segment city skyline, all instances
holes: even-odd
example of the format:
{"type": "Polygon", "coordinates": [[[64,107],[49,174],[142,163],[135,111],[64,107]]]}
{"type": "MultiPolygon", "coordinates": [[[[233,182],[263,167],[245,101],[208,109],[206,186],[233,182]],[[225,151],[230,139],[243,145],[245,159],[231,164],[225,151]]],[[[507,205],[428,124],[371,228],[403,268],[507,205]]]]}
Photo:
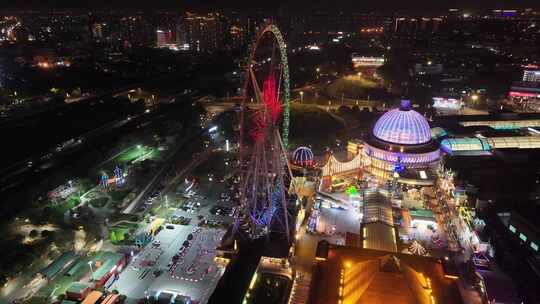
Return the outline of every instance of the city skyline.
{"type": "Polygon", "coordinates": [[[442,2],[385,0],[363,4],[357,1],[272,2],[139,0],[49,1],[11,2],[13,9],[0,9],[0,135],[4,144],[0,161],[0,303],[18,304],[310,304],[407,303],[435,304],[540,304],[540,86],[540,10],[484,1],[469,3],[442,2]]]}
{"type": "Polygon", "coordinates": [[[475,10],[506,9],[539,8],[540,4],[534,0],[513,1],[497,0],[481,0],[473,2],[469,0],[453,1],[414,0],[405,2],[394,0],[386,0],[366,3],[350,0],[342,0],[332,1],[320,0],[314,1],[302,0],[290,2],[281,0],[268,2],[256,2],[244,0],[228,0],[224,1],[214,0],[185,0],[181,1],[175,0],[159,0],[150,2],[141,0],[130,1],[124,0],[107,1],[103,0],[85,1],[56,0],[44,2],[37,0],[32,0],[21,2],[17,0],[7,0],[0,4],[0,9],[101,9],[110,8],[131,10],[142,9],[154,10],[165,9],[187,9],[192,8],[208,10],[222,9],[278,11],[282,9],[293,9],[297,11],[327,10],[336,11],[344,9],[363,10],[400,11],[414,10],[427,11],[439,11],[453,8],[475,10]]]}

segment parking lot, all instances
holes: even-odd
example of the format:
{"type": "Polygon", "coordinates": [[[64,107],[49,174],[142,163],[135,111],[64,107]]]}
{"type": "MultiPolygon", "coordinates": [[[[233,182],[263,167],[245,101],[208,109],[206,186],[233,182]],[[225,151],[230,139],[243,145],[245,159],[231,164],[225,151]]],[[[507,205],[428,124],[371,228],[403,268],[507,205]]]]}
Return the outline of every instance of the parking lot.
{"type": "Polygon", "coordinates": [[[146,297],[168,297],[173,298],[186,297],[200,303],[206,303],[225,269],[214,262],[216,251],[226,230],[234,222],[235,205],[236,185],[233,174],[228,174],[228,178],[219,175],[213,166],[224,161],[216,158],[213,163],[197,169],[191,176],[166,189],[156,189],[145,198],[142,211],[156,209],[158,216],[163,217],[166,222],[154,238],[134,259],[110,288],[128,296],[128,303],[137,303],[137,300],[146,297]]]}
{"type": "Polygon", "coordinates": [[[205,303],[216,285],[224,270],[223,268],[214,263],[215,249],[224,234],[224,230],[218,229],[211,229],[199,227],[167,224],[149,244],[138,254],[121,274],[118,280],[111,286],[110,290],[117,289],[120,293],[128,295],[128,303],[135,303],[137,299],[163,292],[190,297],[193,300],[197,300],[201,303],[205,303]]]}

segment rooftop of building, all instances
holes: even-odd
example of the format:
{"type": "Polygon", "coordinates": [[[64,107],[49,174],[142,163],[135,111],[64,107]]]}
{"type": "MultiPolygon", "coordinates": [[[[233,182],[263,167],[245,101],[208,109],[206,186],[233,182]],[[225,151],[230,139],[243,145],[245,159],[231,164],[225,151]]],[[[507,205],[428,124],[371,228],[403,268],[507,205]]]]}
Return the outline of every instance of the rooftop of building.
{"type": "Polygon", "coordinates": [[[450,115],[437,117],[434,122],[437,124],[444,122],[450,122],[454,123],[475,121],[484,122],[502,120],[500,121],[519,120],[540,120],[540,113],[526,113],[504,112],[494,112],[487,115],[450,115]]]}
{"type": "Polygon", "coordinates": [[[363,240],[362,244],[362,248],[367,249],[371,249],[383,251],[388,252],[397,252],[396,232],[394,227],[382,222],[377,222],[373,223],[363,224],[362,231],[363,240]]]}
{"type": "Polygon", "coordinates": [[[389,199],[377,191],[366,193],[364,200],[363,212],[364,214],[362,222],[362,247],[366,248],[392,252],[396,252],[397,250],[396,236],[394,226],[391,203],[389,199]]]}
{"type": "Polygon", "coordinates": [[[75,255],[73,251],[67,251],[69,252],[65,252],[57,258],[50,264],[40,272],[42,274],[48,278],[52,278],[68,265],[75,259],[75,255]]]}
{"type": "Polygon", "coordinates": [[[463,303],[455,281],[445,278],[441,262],[435,258],[397,253],[390,253],[382,251],[330,245],[326,260],[318,263],[309,304],[321,304],[340,303],[340,296],[343,303],[367,303],[367,299],[372,303],[431,303],[431,295],[435,303],[463,303]]]}
{"type": "Polygon", "coordinates": [[[66,292],[71,293],[80,293],[90,288],[90,285],[86,283],[78,282],[72,282],[68,287],[66,290],[66,292]]]}
{"type": "Polygon", "coordinates": [[[94,260],[98,261],[102,264],[92,273],[92,280],[99,280],[116,266],[124,257],[122,254],[111,252],[100,252],[95,258],[94,260]]]}

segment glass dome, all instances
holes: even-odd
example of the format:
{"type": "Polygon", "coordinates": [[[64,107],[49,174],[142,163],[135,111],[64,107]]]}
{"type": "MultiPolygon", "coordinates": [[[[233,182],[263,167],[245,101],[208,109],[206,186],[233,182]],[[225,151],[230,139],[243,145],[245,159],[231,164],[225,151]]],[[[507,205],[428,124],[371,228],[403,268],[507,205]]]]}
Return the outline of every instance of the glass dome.
{"type": "Polygon", "coordinates": [[[430,127],[426,119],[419,113],[411,109],[409,100],[403,100],[400,107],[389,111],[382,115],[377,121],[373,129],[373,135],[377,138],[384,141],[397,144],[403,144],[410,145],[423,144],[429,142],[431,139],[430,127]]]}

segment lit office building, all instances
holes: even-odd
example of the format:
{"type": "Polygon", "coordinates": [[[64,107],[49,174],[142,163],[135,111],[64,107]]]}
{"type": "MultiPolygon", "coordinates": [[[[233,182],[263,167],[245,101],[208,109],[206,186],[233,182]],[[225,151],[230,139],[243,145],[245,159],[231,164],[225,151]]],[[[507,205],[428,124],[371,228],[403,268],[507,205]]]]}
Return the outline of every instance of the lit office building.
{"type": "Polygon", "coordinates": [[[182,21],[181,27],[184,34],[184,41],[181,42],[189,45],[189,49],[195,51],[206,51],[210,52],[218,49],[221,47],[222,39],[222,28],[221,15],[217,13],[212,13],[201,15],[188,12],[182,21]]]}
{"type": "Polygon", "coordinates": [[[533,82],[540,83],[540,67],[536,66],[527,66],[524,71],[523,74],[523,81],[526,82],[533,82]]]}
{"type": "Polygon", "coordinates": [[[522,107],[524,110],[533,111],[540,111],[540,66],[536,65],[528,65],[524,67],[522,81],[514,82],[511,87],[509,94],[510,99],[517,105],[522,107]]]}
{"type": "Polygon", "coordinates": [[[156,32],[156,47],[161,48],[162,48],[171,43],[172,41],[172,32],[169,30],[159,30],[159,28],[156,32]]]}

